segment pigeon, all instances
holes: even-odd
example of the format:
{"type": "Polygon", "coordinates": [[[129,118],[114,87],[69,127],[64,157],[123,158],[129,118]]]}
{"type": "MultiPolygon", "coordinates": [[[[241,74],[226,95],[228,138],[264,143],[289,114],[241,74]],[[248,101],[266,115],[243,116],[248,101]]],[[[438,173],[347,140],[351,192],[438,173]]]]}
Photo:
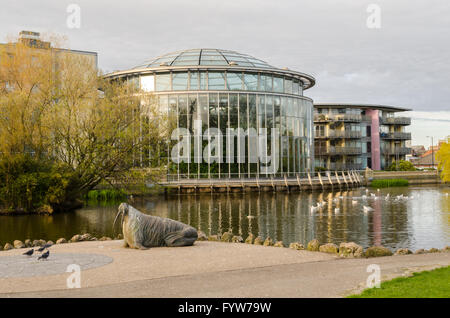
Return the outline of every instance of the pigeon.
{"type": "Polygon", "coordinates": [[[51,244],[45,244],[36,251],[41,252],[42,252],[46,249],[47,249],[53,245],[51,244]]]}
{"type": "Polygon", "coordinates": [[[27,252],[23,253],[23,255],[32,256],[34,252],[34,249],[30,249],[32,250],[28,250],[27,252]]]}
{"type": "Polygon", "coordinates": [[[47,251],[40,256],[39,256],[38,260],[43,259],[47,259],[49,256],[50,252],[48,249],[47,251]]]}

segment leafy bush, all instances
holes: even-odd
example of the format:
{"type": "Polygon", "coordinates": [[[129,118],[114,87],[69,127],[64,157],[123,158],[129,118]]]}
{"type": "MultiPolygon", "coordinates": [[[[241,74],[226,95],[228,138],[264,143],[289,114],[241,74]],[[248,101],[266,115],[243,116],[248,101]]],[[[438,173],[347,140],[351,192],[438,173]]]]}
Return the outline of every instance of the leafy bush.
{"type": "Polygon", "coordinates": [[[77,183],[74,175],[57,166],[49,161],[35,158],[29,155],[16,155],[13,157],[0,159],[0,210],[8,212],[26,211],[27,212],[44,212],[49,213],[62,208],[68,205],[68,198],[74,199],[74,189],[77,183]]]}
{"type": "Polygon", "coordinates": [[[395,160],[387,169],[389,171],[415,171],[416,169],[411,162],[403,160],[401,160],[397,163],[395,160]]]}
{"type": "Polygon", "coordinates": [[[403,186],[408,186],[409,183],[408,180],[404,179],[380,179],[378,180],[373,180],[371,183],[371,187],[378,188],[392,187],[403,186]]]}

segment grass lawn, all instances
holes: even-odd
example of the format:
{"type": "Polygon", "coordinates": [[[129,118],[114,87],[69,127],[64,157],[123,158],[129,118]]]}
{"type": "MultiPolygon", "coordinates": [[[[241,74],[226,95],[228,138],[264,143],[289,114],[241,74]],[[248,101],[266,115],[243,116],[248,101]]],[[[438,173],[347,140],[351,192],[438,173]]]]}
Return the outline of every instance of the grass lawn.
{"type": "Polygon", "coordinates": [[[381,288],[372,288],[364,290],[361,294],[348,296],[351,298],[450,298],[450,266],[428,271],[418,273],[414,273],[412,277],[402,277],[381,283],[381,288]]]}

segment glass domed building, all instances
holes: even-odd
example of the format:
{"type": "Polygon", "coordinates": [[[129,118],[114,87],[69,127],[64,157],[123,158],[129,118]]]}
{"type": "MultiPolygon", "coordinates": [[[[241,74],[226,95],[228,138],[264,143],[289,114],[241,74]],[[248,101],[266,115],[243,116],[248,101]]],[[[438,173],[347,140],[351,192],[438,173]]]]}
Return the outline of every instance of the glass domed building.
{"type": "Polygon", "coordinates": [[[166,54],[150,60],[131,69],[106,74],[107,78],[126,81],[144,94],[149,94],[161,117],[173,121],[171,139],[165,146],[157,150],[156,157],[149,154],[149,158],[139,158],[137,165],[145,167],[165,163],[168,168],[168,180],[187,178],[245,178],[283,176],[294,176],[300,173],[313,170],[313,102],[302,93],[316,83],[312,76],[285,68],[277,68],[251,56],[227,50],[213,49],[190,49],[166,54]]]}

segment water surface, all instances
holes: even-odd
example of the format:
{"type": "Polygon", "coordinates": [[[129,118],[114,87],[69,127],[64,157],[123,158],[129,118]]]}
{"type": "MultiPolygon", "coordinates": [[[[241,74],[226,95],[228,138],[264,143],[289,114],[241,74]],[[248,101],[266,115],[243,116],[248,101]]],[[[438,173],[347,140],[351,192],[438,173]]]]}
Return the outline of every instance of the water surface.
{"type": "MultiPolygon", "coordinates": [[[[222,194],[190,194],[148,197],[137,200],[132,204],[145,213],[172,218],[191,225],[203,231],[208,235],[230,231],[245,238],[251,233],[265,237],[269,236],[286,244],[295,241],[305,244],[315,237],[322,243],[331,242],[336,243],[353,241],[365,247],[380,244],[394,249],[404,247],[414,250],[421,248],[442,248],[450,243],[450,187],[429,187],[407,187],[380,189],[369,189],[369,195],[363,188],[340,192],[287,193],[283,192],[240,193],[222,194]],[[323,208],[312,213],[310,207],[322,201],[328,202],[323,208]],[[364,212],[363,206],[371,207],[372,211],[364,212]],[[397,198],[398,194],[409,198],[397,198]],[[372,197],[370,193],[374,193],[376,198],[372,197]]],[[[72,213],[64,213],[47,216],[30,215],[12,216],[0,216],[0,245],[18,239],[36,239],[55,240],[61,237],[69,238],[75,234],[88,232],[97,237],[117,235],[119,227],[114,234],[112,226],[119,202],[105,205],[94,203],[72,213]]]]}

